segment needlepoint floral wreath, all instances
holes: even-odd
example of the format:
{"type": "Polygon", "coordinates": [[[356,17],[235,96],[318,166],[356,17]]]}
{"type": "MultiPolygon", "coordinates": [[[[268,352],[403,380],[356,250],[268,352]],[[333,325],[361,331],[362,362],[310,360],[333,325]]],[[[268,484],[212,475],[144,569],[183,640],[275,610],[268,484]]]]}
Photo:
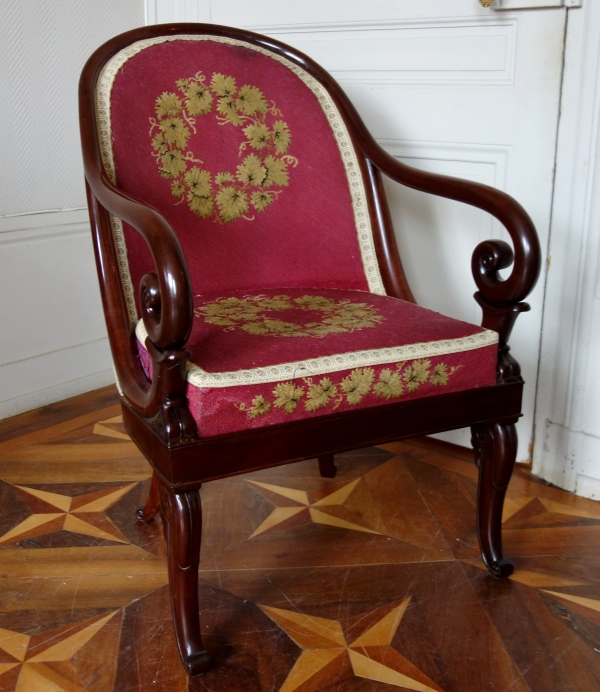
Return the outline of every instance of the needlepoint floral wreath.
{"type": "Polygon", "coordinates": [[[176,204],[187,202],[188,208],[200,218],[211,218],[224,224],[239,218],[254,220],[253,212],[263,213],[277,198],[289,183],[288,165],[297,166],[298,160],[287,153],[291,140],[291,134],[282,114],[273,101],[269,104],[260,89],[249,84],[237,88],[235,77],[213,72],[210,84],[206,84],[206,77],[200,70],[193,77],[176,80],[179,93],[164,91],[155,101],[156,118],[150,118],[152,144],[159,174],[163,177],[171,180],[171,193],[180,200],[176,204]],[[250,150],[234,172],[214,172],[202,167],[203,162],[187,147],[192,131],[196,134],[196,118],[206,116],[213,112],[219,125],[241,128],[245,139],[239,146],[239,156],[250,150]]]}
{"type": "Polygon", "coordinates": [[[286,295],[281,295],[270,298],[261,295],[255,296],[220,298],[194,310],[196,315],[204,318],[205,322],[222,326],[228,331],[240,329],[254,335],[266,335],[280,337],[313,337],[322,338],[330,334],[353,332],[366,328],[372,328],[386,319],[375,308],[365,303],[353,303],[347,300],[338,301],[322,296],[306,295],[293,299],[286,295]],[[270,313],[293,311],[296,318],[307,314],[308,320],[301,323],[278,319],[270,313]],[[321,313],[322,317],[319,321],[315,321],[316,313],[321,313]]]}

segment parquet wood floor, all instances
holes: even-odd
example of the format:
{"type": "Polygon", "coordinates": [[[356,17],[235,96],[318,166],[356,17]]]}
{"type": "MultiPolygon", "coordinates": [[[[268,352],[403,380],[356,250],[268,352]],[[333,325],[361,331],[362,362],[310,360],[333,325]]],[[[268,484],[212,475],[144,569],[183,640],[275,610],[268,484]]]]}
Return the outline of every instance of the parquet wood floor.
{"type": "Polygon", "coordinates": [[[320,478],[315,460],[210,483],[201,490],[205,521],[199,587],[206,646],[215,658],[214,668],[205,676],[188,681],[179,660],[171,624],[164,542],[159,519],[147,525],[136,520],[135,509],[145,501],[151,470],[124,432],[114,391],[103,390],[0,423],[0,692],[138,692],[150,690],[169,692],[337,692],[411,690],[426,692],[600,692],[600,505],[553,488],[519,469],[510,485],[504,519],[504,543],[517,568],[513,578],[499,583],[486,574],[478,556],[474,514],[477,473],[469,452],[427,440],[412,440],[337,456],[338,476],[332,480],[320,478]]]}

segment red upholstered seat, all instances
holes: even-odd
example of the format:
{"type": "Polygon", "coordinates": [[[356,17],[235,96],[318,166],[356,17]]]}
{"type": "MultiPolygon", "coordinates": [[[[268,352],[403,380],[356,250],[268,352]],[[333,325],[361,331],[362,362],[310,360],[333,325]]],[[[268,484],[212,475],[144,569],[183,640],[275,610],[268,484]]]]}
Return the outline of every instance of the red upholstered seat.
{"type": "MultiPolygon", "coordinates": [[[[188,402],[200,433],[204,437],[353,409],[364,408],[489,385],[496,382],[497,334],[394,298],[356,291],[285,288],[204,295],[196,298],[194,326],[187,346],[193,353],[188,370],[188,402]]],[[[144,346],[147,333],[141,320],[136,329],[142,362],[147,375],[151,378],[151,359],[144,346]]]]}

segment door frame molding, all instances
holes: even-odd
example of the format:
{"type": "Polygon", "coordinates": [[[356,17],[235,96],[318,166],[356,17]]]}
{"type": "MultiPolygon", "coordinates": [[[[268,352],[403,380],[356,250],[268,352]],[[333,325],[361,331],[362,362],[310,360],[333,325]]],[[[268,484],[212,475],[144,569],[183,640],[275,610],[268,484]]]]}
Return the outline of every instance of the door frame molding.
{"type": "Polygon", "coordinates": [[[587,497],[600,497],[600,439],[584,430],[589,414],[590,398],[586,395],[597,349],[593,339],[594,311],[599,311],[595,301],[600,299],[599,267],[600,235],[597,230],[600,225],[600,49],[597,37],[600,33],[600,4],[587,2],[581,10],[569,10],[568,14],[561,111],[557,146],[555,183],[544,310],[536,411],[536,433],[533,454],[533,472],[561,487],[587,497]]]}

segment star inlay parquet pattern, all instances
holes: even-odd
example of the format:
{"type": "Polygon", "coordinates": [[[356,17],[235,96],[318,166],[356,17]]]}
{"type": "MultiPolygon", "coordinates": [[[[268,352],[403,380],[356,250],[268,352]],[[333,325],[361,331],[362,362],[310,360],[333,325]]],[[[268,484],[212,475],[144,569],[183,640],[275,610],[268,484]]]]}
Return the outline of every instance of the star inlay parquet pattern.
{"type": "MultiPolygon", "coordinates": [[[[54,425],[30,425],[39,428],[0,443],[0,479],[15,485],[31,485],[47,483],[50,475],[53,483],[133,482],[147,479],[152,475],[149,465],[126,434],[121,422],[120,405],[115,404],[81,415],[74,408],[72,417],[54,425]]],[[[26,414],[17,418],[23,419],[32,414],[26,414]]],[[[106,404],[106,396],[101,403],[106,404]]]]}
{"type": "Polygon", "coordinates": [[[336,455],[337,479],[321,479],[315,459],[207,484],[201,490],[204,526],[199,591],[204,643],[216,662],[207,675],[189,680],[180,665],[172,629],[164,542],[160,519],[144,525],[134,515],[148,492],[151,470],[124,430],[116,396],[105,390],[0,423],[0,692],[209,692],[381,692],[397,689],[445,692],[567,692],[600,692],[600,505],[553,488],[518,468],[510,484],[503,518],[505,551],[515,560],[516,571],[509,580],[497,581],[488,576],[479,558],[474,520],[477,474],[470,451],[418,439],[336,455]]]}
{"type": "Polygon", "coordinates": [[[311,492],[282,487],[256,481],[247,481],[264,496],[272,502],[277,505],[270,516],[254,531],[250,538],[266,533],[304,525],[312,522],[318,524],[374,534],[381,533],[368,525],[357,523],[362,517],[344,507],[344,504],[361,479],[359,479],[330,486],[325,489],[318,489],[311,492]]]}
{"type": "Polygon", "coordinates": [[[73,497],[24,486],[15,486],[20,496],[32,511],[31,515],[0,537],[0,546],[63,530],[120,543],[128,543],[127,539],[104,512],[138,484],[134,483],[110,488],[73,497]]]}
{"type": "Polygon", "coordinates": [[[259,607],[288,634],[304,650],[282,686],[279,692],[316,692],[326,685],[356,677],[377,681],[405,689],[423,692],[444,692],[440,687],[395,650],[391,644],[410,601],[410,597],[401,603],[382,608],[358,618],[359,628],[345,627],[339,622],[266,606],[259,607]],[[375,618],[374,623],[365,628],[365,620],[368,624],[375,618]]]}
{"type": "Polygon", "coordinates": [[[116,658],[120,636],[121,615],[118,610],[101,615],[32,635],[0,629],[0,692],[53,692],[63,690],[67,692],[85,692],[93,690],[99,692],[110,692],[114,687],[116,666],[107,661],[107,648],[116,658]]]}

